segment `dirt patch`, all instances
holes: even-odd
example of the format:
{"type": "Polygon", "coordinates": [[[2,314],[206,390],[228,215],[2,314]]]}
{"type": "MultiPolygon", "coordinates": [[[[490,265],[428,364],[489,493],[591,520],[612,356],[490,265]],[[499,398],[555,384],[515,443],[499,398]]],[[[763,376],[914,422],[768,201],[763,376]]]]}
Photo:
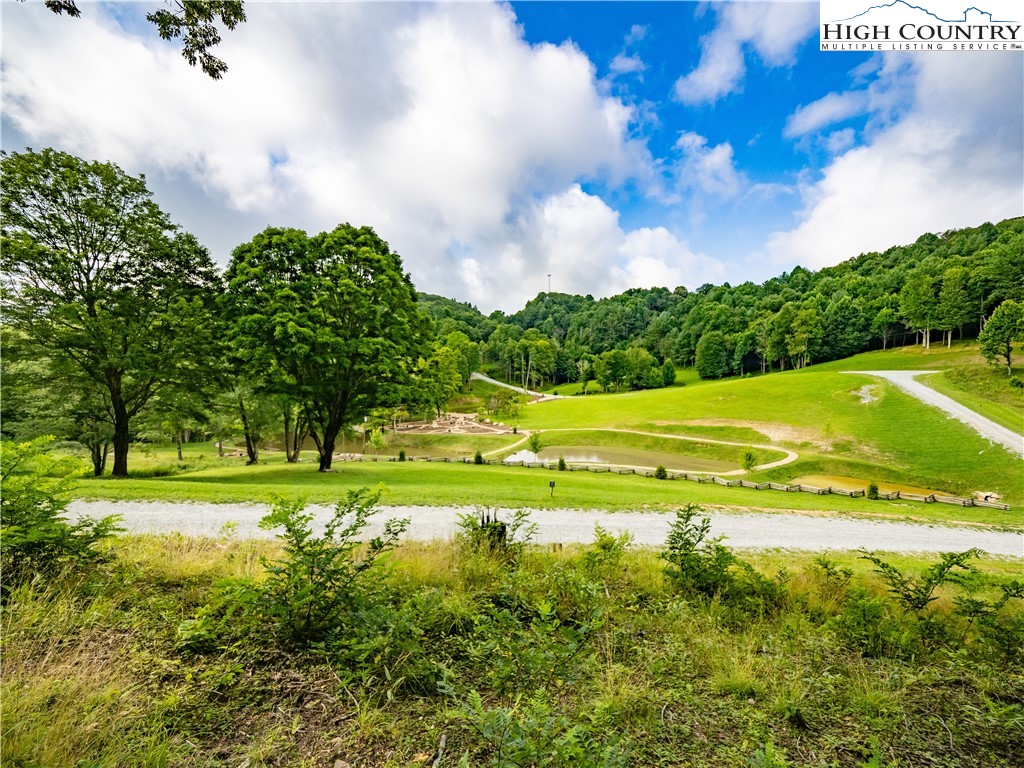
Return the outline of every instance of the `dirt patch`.
{"type": "Polygon", "coordinates": [[[762,434],[772,443],[810,444],[824,451],[830,451],[833,444],[842,438],[827,438],[816,430],[777,423],[762,422],[720,418],[711,418],[707,419],[697,419],[674,422],[654,422],[663,425],[677,424],[691,426],[739,427],[752,429],[762,434]]]}
{"type": "Polygon", "coordinates": [[[447,434],[480,435],[509,434],[513,431],[502,422],[494,422],[488,419],[479,420],[476,414],[471,415],[454,413],[447,413],[430,422],[421,421],[415,422],[404,422],[398,426],[398,434],[447,434]]]}

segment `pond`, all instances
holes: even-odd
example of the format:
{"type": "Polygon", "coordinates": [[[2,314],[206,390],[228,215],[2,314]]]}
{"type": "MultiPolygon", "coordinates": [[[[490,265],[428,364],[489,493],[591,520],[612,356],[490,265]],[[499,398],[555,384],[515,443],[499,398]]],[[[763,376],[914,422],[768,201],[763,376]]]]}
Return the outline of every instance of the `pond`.
{"type": "Polygon", "coordinates": [[[569,464],[597,464],[654,468],[660,465],[668,469],[702,472],[721,472],[738,469],[737,464],[726,461],[666,452],[650,451],[625,447],[593,446],[547,446],[538,454],[523,449],[506,458],[505,463],[514,461],[556,463],[561,456],[569,464]]]}

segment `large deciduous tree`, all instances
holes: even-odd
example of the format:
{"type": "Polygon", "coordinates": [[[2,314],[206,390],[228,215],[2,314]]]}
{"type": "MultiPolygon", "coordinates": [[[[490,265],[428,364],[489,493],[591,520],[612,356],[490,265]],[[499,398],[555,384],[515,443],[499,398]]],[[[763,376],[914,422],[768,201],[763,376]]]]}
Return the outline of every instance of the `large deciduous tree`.
{"type": "Polygon", "coordinates": [[[995,364],[1000,360],[1005,362],[1008,375],[1012,374],[1012,344],[1016,341],[1024,341],[1024,304],[1008,299],[997,307],[983,329],[979,337],[981,352],[990,363],[995,364]]]}
{"type": "Polygon", "coordinates": [[[228,285],[225,302],[230,338],[236,350],[247,349],[253,362],[266,368],[274,388],[301,405],[319,452],[319,470],[330,471],[337,435],[362,420],[373,408],[385,401],[388,391],[407,385],[414,362],[427,351],[426,340],[429,320],[419,312],[413,285],[402,269],[401,259],[369,228],[342,224],[332,231],[311,237],[301,230],[270,228],[235,249],[227,274],[228,285]]]}
{"type": "Polygon", "coordinates": [[[207,365],[213,350],[211,306],[219,284],[210,256],[191,235],[180,233],[152,200],[143,177],[131,177],[114,164],[91,162],[48,149],[2,155],[2,265],[9,282],[3,299],[6,318],[50,363],[50,376],[73,392],[101,398],[112,427],[113,476],[126,477],[131,420],[159,393],[198,390],[208,377],[207,365]]]}

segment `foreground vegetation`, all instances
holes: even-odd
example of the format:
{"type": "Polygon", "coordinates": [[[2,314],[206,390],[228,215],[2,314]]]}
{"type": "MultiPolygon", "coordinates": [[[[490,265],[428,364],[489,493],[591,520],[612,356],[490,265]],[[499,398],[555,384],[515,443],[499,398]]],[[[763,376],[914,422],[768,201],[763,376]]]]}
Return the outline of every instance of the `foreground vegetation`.
{"type": "Polygon", "coordinates": [[[1024,745],[1024,584],[1017,580],[1019,561],[996,561],[973,549],[929,560],[843,553],[823,557],[766,552],[744,557],[709,536],[709,521],[695,505],[678,510],[661,551],[641,550],[597,527],[590,547],[531,547],[534,527],[524,511],[501,520],[486,510],[463,516],[455,540],[406,545],[400,541],[408,520],[391,520],[368,542],[362,535],[380,494],[351,489],[318,531],[301,501],[278,501],[260,524],[278,541],[236,541],[229,526],[216,539],[140,536],[112,539],[116,520],[67,522],[68,469],[38,442],[0,446],[3,479],[0,593],[3,602],[0,748],[7,766],[250,766],[295,765],[558,767],[619,766],[1011,766],[1024,745]]]}
{"type": "MultiPolygon", "coordinates": [[[[444,735],[446,751],[438,765],[509,766],[1012,766],[1024,747],[1024,677],[1020,672],[1024,619],[1016,600],[990,613],[1019,564],[982,557],[959,588],[947,584],[921,609],[892,593],[868,561],[841,552],[819,559],[780,553],[745,554],[746,565],[699,536],[692,517],[682,539],[666,546],[665,558],[598,531],[593,546],[553,550],[520,545],[525,527],[499,544],[488,529],[469,523],[458,541],[403,545],[353,577],[367,550],[349,549],[334,564],[346,579],[294,582],[307,565],[328,562],[331,548],[288,535],[280,542],[130,536],[113,542],[101,570],[23,584],[11,593],[3,614],[3,764],[13,766],[214,766],[427,765],[444,735]],[[708,578],[693,580],[692,563],[708,578]]],[[[934,573],[935,560],[901,557],[890,562],[908,576],[934,573]]],[[[276,518],[298,525],[294,507],[276,518]]]]}

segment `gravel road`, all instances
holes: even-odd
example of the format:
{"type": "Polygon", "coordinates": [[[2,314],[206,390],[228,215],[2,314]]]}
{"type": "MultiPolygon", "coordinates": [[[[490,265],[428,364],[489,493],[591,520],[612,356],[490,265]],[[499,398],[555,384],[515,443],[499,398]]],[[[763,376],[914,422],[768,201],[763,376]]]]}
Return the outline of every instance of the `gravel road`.
{"type": "MultiPolygon", "coordinates": [[[[740,514],[710,513],[713,535],[724,535],[729,546],[740,548],[781,548],[812,551],[864,549],[880,551],[924,552],[960,551],[974,547],[996,555],[1024,557],[1024,535],[991,530],[865,520],[838,517],[791,514],[740,514]]],[[[270,537],[272,533],[258,529],[257,522],[268,511],[264,505],[163,502],[121,502],[73,501],[68,510],[73,516],[119,514],[129,531],[144,533],[174,533],[215,536],[227,522],[238,523],[235,535],[243,537],[270,537]]],[[[628,530],[639,545],[658,546],[664,543],[672,515],[647,512],[608,512],[563,509],[533,511],[530,519],[538,524],[536,544],[592,542],[595,523],[615,534],[628,530]]],[[[458,514],[474,511],[468,507],[384,507],[372,519],[369,534],[377,534],[387,518],[409,517],[412,521],[406,537],[426,541],[454,536],[458,514]]],[[[330,507],[310,505],[309,509],[321,522],[329,516],[330,507]]],[[[500,518],[508,521],[512,510],[498,510],[500,518]]]]}
{"type": "Polygon", "coordinates": [[[965,406],[917,381],[916,377],[925,374],[935,373],[938,371],[919,370],[915,371],[849,371],[857,374],[884,378],[903,390],[927,404],[940,408],[954,418],[969,426],[984,437],[1003,446],[1017,455],[1024,456],[1024,436],[1002,426],[982,416],[965,406]]]}

